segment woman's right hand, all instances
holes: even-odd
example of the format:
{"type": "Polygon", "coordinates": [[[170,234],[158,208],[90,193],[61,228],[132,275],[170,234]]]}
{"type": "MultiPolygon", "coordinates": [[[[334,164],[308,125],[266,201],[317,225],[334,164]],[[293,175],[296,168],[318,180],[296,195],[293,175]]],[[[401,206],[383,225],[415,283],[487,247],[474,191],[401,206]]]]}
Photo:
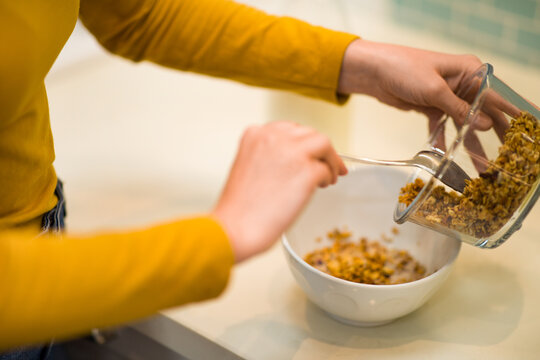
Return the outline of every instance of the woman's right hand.
{"type": "Polygon", "coordinates": [[[328,138],[310,128],[287,122],[275,122],[260,126],[250,127],[244,134],[227,182],[219,200],[212,214],[224,228],[230,240],[237,262],[263,251],[272,245],[294,220],[317,187],[323,187],[336,183],[338,176],[348,173],[345,165],[332,146],[328,138]]]}

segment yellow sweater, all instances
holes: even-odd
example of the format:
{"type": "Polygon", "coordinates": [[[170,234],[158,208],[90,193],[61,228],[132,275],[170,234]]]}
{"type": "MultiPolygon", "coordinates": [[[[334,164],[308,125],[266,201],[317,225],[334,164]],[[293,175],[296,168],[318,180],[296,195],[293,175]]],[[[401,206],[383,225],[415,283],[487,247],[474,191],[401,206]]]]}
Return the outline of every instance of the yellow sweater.
{"type": "Polygon", "coordinates": [[[287,17],[275,17],[231,1],[221,0],[82,0],[0,0],[0,325],[0,348],[82,332],[96,326],[107,326],[150,314],[159,309],[217,296],[225,286],[234,260],[228,240],[218,223],[207,217],[188,219],[142,231],[98,235],[81,238],[67,236],[63,238],[33,239],[31,234],[9,230],[21,224],[34,221],[56,204],[54,193],[56,175],[53,166],[54,152],[44,79],[73,29],[78,16],[104,47],[114,53],[136,61],[149,60],[168,67],[228,78],[255,85],[285,89],[335,102],[342,102],[336,91],[343,53],[355,36],[316,27],[287,17]]]}

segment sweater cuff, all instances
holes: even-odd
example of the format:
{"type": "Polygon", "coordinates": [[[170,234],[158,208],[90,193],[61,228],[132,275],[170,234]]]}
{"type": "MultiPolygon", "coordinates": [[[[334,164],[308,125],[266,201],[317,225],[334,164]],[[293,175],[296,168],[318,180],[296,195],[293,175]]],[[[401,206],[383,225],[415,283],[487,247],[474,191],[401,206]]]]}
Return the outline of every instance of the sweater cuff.
{"type": "Polygon", "coordinates": [[[350,96],[346,94],[339,94],[337,91],[344,55],[346,50],[351,42],[359,38],[358,36],[352,34],[320,28],[321,34],[323,38],[323,42],[326,55],[321,63],[319,74],[320,85],[317,96],[327,101],[341,105],[346,103],[350,96]]]}
{"type": "Polygon", "coordinates": [[[190,301],[198,301],[216,297],[220,295],[225,289],[228,283],[230,273],[235,262],[234,253],[227,235],[223,228],[216,220],[209,216],[202,216],[181,221],[183,227],[191,228],[195,234],[201,230],[197,254],[197,262],[204,264],[204,279],[201,279],[199,286],[194,288],[192,293],[193,297],[190,301]]]}

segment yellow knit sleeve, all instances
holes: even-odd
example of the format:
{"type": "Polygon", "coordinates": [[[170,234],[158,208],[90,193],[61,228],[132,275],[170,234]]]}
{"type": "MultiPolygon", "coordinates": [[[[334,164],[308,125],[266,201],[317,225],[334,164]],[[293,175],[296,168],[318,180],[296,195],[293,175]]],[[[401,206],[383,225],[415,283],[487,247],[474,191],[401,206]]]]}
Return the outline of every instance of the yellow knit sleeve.
{"type": "Polygon", "coordinates": [[[346,48],[356,36],[311,25],[293,18],[272,16],[250,7],[226,0],[81,0],[80,16],[84,24],[96,37],[101,44],[112,52],[136,61],[149,60],[168,67],[232,79],[253,85],[290,90],[306,95],[340,103],[345,99],[336,93],[343,56],[346,48]]]}
{"type": "Polygon", "coordinates": [[[228,239],[218,223],[207,217],[200,217],[175,222],[140,231],[106,234],[88,237],[63,237],[33,238],[30,234],[18,232],[0,232],[0,340],[0,350],[15,346],[86,333],[94,327],[106,327],[150,315],[158,310],[218,296],[226,286],[234,258],[228,239]]]}

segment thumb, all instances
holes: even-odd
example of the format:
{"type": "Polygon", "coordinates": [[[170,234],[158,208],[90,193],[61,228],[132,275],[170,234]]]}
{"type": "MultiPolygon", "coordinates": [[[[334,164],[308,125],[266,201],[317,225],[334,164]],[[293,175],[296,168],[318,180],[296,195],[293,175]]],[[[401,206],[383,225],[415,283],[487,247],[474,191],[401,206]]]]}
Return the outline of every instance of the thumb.
{"type": "MultiPolygon", "coordinates": [[[[453,118],[455,124],[459,127],[463,126],[468,117],[471,113],[471,104],[457,96],[448,86],[444,86],[441,91],[438,92],[433,102],[435,106],[453,118]]],[[[493,125],[492,119],[482,111],[478,111],[477,116],[474,120],[474,124],[469,124],[474,126],[475,129],[484,131],[490,129],[493,125]]]]}
{"type": "Polygon", "coordinates": [[[434,99],[434,105],[441,110],[452,117],[458,125],[463,125],[466,119],[470,112],[470,104],[460,98],[445,84],[442,91],[438,91],[434,99]]]}

